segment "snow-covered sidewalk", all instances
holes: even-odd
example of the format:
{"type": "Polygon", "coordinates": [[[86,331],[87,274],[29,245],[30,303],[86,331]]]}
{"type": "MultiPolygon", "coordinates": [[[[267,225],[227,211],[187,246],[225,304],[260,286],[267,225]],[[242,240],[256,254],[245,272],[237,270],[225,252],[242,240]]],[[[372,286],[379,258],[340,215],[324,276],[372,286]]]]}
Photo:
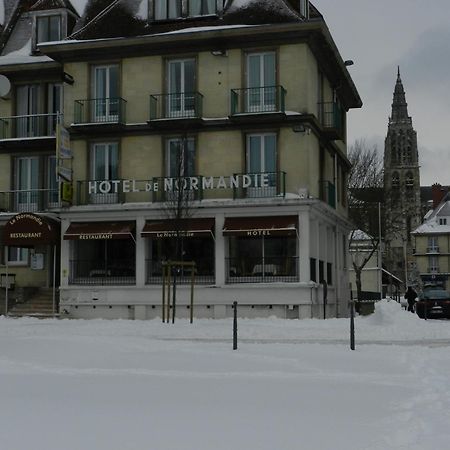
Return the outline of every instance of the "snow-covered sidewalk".
{"type": "Polygon", "coordinates": [[[450,321],[424,321],[403,310],[395,302],[381,302],[373,316],[356,318],[357,349],[353,353],[348,346],[349,320],[343,319],[290,321],[273,319],[239,321],[239,350],[231,350],[232,320],[196,320],[193,325],[179,319],[174,325],[151,321],[0,319],[0,448],[10,450],[85,450],[231,450],[316,450],[385,450],[389,449],[436,450],[450,448],[450,396],[450,321]]]}

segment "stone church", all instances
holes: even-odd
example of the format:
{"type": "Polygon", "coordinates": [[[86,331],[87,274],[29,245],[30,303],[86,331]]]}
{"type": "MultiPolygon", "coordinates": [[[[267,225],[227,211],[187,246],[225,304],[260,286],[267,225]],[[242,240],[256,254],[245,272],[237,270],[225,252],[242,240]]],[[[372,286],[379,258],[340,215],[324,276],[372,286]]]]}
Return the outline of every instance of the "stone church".
{"type": "Polygon", "coordinates": [[[385,213],[384,219],[385,235],[385,247],[384,264],[388,270],[398,278],[407,282],[411,277],[414,270],[413,255],[413,245],[410,234],[421,222],[421,199],[420,176],[417,141],[417,134],[413,127],[412,118],[408,115],[408,111],[405,93],[399,68],[393,97],[392,110],[389,120],[387,135],[385,140],[384,163],[384,191],[385,213]]]}

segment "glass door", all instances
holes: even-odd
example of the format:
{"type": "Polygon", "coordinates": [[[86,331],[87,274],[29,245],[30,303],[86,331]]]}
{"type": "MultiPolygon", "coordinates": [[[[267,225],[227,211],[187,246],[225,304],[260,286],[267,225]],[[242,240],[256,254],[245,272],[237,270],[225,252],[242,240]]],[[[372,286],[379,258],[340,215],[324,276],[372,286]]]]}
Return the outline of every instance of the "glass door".
{"type": "Polygon", "coordinates": [[[275,52],[267,52],[263,53],[253,53],[247,55],[247,85],[246,112],[259,112],[272,111],[276,110],[276,57],[275,52]]]}
{"type": "Polygon", "coordinates": [[[48,169],[47,178],[47,187],[48,191],[47,199],[48,207],[53,208],[58,207],[58,183],[56,171],[56,160],[57,162],[56,156],[49,156],[48,160],[47,171],[48,169]]]}
{"type": "Polygon", "coordinates": [[[103,204],[108,203],[117,203],[118,199],[118,193],[114,191],[113,184],[104,182],[118,180],[118,143],[99,143],[93,145],[91,153],[91,180],[95,182],[96,186],[95,193],[90,195],[90,199],[91,203],[99,203],[103,204]]]}
{"type": "Polygon", "coordinates": [[[16,198],[16,208],[18,212],[34,212],[38,211],[39,192],[38,187],[39,175],[38,171],[39,167],[39,161],[38,157],[21,157],[16,159],[16,189],[17,193],[16,198]]]}
{"type": "Polygon", "coordinates": [[[195,59],[183,59],[181,60],[173,60],[168,62],[168,88],[167,111],[168,117],[190,117],[195,116],[195,59]]]}
{"type": "Polygon", "coordinates": [[[94,115],[94,122],[117,122],[119,118],[119,100],[118,65],[110,65],[108,66],[96,66],[94,69],[94,103],[93,107],[94,115]]]}
{"type": "Polygon", "coordinates": [[[58,83],[50,83],[48,86],[48,109],[47,132],[49,137],[55,135],[57,119],[57,115],[63,113],[63,92],[62,85],[58,83]]]}

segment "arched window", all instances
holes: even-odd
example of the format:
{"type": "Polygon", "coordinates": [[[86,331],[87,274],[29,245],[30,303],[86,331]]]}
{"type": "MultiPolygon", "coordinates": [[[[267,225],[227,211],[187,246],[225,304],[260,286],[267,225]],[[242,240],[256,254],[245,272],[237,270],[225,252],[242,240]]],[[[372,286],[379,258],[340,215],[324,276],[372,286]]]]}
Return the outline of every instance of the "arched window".
{"type": "Polygon", "coordinates": [[[398,189],[400,186],[400,180],[398,172],[394,172],[392,176],[392,188],[394,189],[398,189]]]}
{"type": "Polygon", "coordinates": [[[406,188],[409,189],[413,189],[414,187],[414,178],[412,173],[410,172],[409,171],[406,175],[405,180],[406,188]]]}

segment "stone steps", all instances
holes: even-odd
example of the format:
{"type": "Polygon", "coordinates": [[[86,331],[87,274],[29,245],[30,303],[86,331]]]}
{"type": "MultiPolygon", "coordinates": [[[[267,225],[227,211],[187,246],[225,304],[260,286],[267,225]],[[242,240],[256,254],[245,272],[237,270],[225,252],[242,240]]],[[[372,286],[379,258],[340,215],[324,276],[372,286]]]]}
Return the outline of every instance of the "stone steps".
{"type": "MultiPolygon", "coordinates": [[[[51,289],[41,289],[23,303],[18,303],[9,311],[9,315],[13,317],[33,316],[42,317],[53,317],[53,294],[51,289]]],[[[56,293],[56,303],[58,300],[58,293],[56,293]]]]}

